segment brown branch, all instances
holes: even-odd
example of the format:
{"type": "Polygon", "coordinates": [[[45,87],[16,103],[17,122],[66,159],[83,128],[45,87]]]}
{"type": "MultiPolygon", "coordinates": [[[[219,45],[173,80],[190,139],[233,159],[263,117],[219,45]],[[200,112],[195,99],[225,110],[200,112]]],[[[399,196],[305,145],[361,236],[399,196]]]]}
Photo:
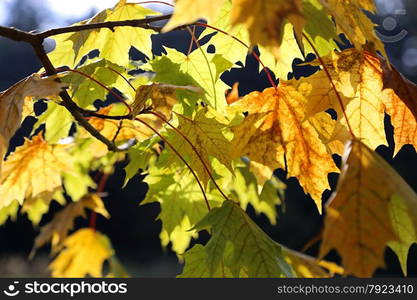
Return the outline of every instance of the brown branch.
{"type": "Polygon", "coordinates": [[[161,27],[151,25],[148,23],[159,21],[166,20],[170,18],[173,14],[168,14],[166,15],[151,17],[140,19],[133,20],[113,21],[103,22],[71,26],[53,29],[47,30],[43,32],[35,34],[38,38],[44,39],[48,37],[65,33],[76,32],[87,30],[106,28],[114,31],[114,27],[128,26],[133,27],[137,27],[154,30],[158,32],[161,30],[161,27]]]}
{"type": "MultiPolygon", "coordinates": [[[[43,47],[43,41],[47,38],[51,36],[65,33],[76,32],[95,29],[106,28],[114,31],[114,27],[123,26],[139,27],[153,30],[160,32],[160,27],[151,25],[148,23],[170,19],[172,14],[165,15],[134,20],[115,21],[86,24],[57,28],[48,30],[38,33],[30,32],[26,32],[15,28],[0,26],[0,36],[16,41],[29,43],[33,48],[38,58],[45,69],[47,75],[56,75],[57,71],[51,62],[43,47]]],[[[88,122],[84,117],[91,116],[109,119],[115,119],[119,120],[132,118],[131,114],[124,116],[105,116],[92,111],[88,111],[81,108],[72,100],[68,92],[64,91],[59,94],[62,100],[62,104],[71,114],[78,123],[94,137],[104,143],[110,151],[125,151],[120,149],[112,142],[105,137],[88,122]]]]}
{"type": "MultiPolygon", "coordinates": [[[[125,151],[118,148],[115,144],[110,141],[105,137],[97,130],[84,118],[79,109],[76,103],[72,100],[67,91],[64,91],[59,94],[62,100],[62,104],[71,114],[78,123],[94,137],[102,142],[107,146],[110,151],[118,152],[119,151],[125,151]]],[[[47,75],[53,75],[57,74],[56,70],[52,64],[43,47],[42,43],[38,44],[32,44],[34,50],[38,58],[41,62],[46,71],[47,75]]]]}

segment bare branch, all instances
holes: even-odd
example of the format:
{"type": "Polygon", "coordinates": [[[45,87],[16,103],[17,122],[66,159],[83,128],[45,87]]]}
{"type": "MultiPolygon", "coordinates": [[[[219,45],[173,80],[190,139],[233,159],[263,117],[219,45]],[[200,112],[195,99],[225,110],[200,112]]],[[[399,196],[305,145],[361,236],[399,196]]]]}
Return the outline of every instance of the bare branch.
{"type": "Polygon", "coordinates": [[[43,40],[48,37],[65,33],[76,32],[95,29],[106,28],[114,31],[114,27],[128,26],[133,27],[138,27],[147,29],[151,29],[159,32],[161,28],[157,26],[150,25],[149,23],[159,21],[166,20],[170,18],[172,14],[165,15],[140,19],[132,20],[116,21],[112,21],[96,23],[87,24],[70,26],[48,30],[40,33],[34,34],[43,40]]]}

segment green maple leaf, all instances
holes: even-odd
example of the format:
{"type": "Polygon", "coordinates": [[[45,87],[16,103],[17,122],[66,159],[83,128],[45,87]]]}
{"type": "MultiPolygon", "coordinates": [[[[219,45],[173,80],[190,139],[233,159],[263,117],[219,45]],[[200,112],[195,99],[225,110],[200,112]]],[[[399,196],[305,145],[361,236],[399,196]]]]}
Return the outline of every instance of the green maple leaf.
{"type": "Polygon", "coordinates": [[[53,144],[57,143],[61,139],[68,137],[71,127],[74,121],[69,111],[64,107],[54,102],[50,101],[49,100],[47,110],[41,114],[38,119],[33,128],[33,132],[43,124],[45,124],[45,139],[48,143],[53,144]]]}
{"type": "MultiPolygon", "coordinates": [[[[215,46],[216,50],[216,54],[220,54],[223,58],[227,60],[232,64],[231,67],[237,62],[241,62],[245,64],[246,59],[249,49],[241,43],[227,35],[207,27],[203,33],[203,38],[214,33],[217,33],[210,39],[209,43],[215,46]]],[[[247,45],[250,45],[249,35],[248,31],[244,25],[240,24],[232,26],[231,21],[232,4],[231,1],[225,1],[223,6],[215,21],[209,24],[233,36],[247,45]]]]}
{"type": "Polygon", "coordinates": [[[139,170],[145,170],[150,162],[151,158],[155,156],[156,152],[153,148],[158,141],[155,137],[144,141],[130,148],[128,152],[129,162],[125,169],[126,174],[123,187],[125,187],[131,178],[138,174],[139,170]]]}
{"type": "MultiPolygon", "coordinates": [[[[131,88],[121,76],[116,73],[117,72],[125,76],[128,74],[124,68],[103,59],[96,61],[88,61],[82,66],[76,69],[79,71],[90,76],[99,82],[104,84],[109,88],[117,87],[122,92],[129,94],[131,88]]],[[[82,75],[77,73],[70,72],[60,78],[62,81],[67,83],[71,86],[69,91],[74,101],[82,108],[86,108],[93,104],[96,99],[105,100],[108,91],[97,83],[82,75]]]]}
{"type": "Polygon", "coordinates": [[[153,79],[155,82],[159,82],[185,86],[190,85],[200,87],[204,90],[205,94],[196,98],[196,95],[190,97],[187,92],[186,97],[180,97],[189,107],[193,107],[197,100],[200,98],[220,112],[226,107],[225,92],[229,87],[220,79],[220,75],[226,70],[230,68],[230,63],[226,62],[217,55],[212,53],[207,52],[208,45],[204,45],[190,53],[188,56],[174,49],[169,48],[165,48],[167,54],[157,57],[141,68],[145,70],[152,71],[156,73],[153,79]]]}
{"type": "Polygon", "coordinates": [[[214,110],[208,107],[204,107],[197,110],[192,118],[189,118],[181,115],[177,115],[179,123],[177,129],[185,135],[194,147],[194,150],[189,143],[174,130],[169,128],[167,138],[169,142],[173,145],[175,149],[181,149],[181,153],[188,161],[205,187],[206,187],[210,179],[209,175],[206,168],[213,174],[213,170],[209,158],[214,157],[232,172],[231,158],[230,154],[232,149],[230,144],[231,132],[227,124],[228,120],[224,118],[214,110]]]}
{"type": "MultiPolygon", "coordinates": [[[[78,32],[59,35],[55,39],[57,46],[55,50],[49,54],[49,56],[53,64],[59,66],[65,65],[73,67],[80,61],[82,57],[94,49],[98,49],[101,57],[124,66],[128,65],[129,59],[128,53],[131,46],[133,46],[149,57],[152,57],[152,50],[151,35],[155,32],[152,30],[125,26],[123,27],[115,27],[113,31],[106,28],[82,31],[78,32]]],[[[104,10],[90,19],[77,23],[78,24],[90,24],[102,22],[142,19],[148,16],[161,14],[133,3],[126,3],[126,0],[120,0],[114,8],[104,10]]]]}
{"type": "Polygon", "coordinates": [[[216,180],[226,194],[239,203],[244,211],[250,203],[257,214],[265,214],[269,220],[271,224],[275,225],[277,218],[277,211],[276,206],[283,204],[285,185],[274,176],[269,180],[265,182],[263,186],[259,185],[254,174],[250,170],[248,163],[240,159],[233,161],[233,173],[221,164],[213,162],[213,168],[216,174],[216,180]]]}
{"type": "MultiPolygon", "coordinates": [[[[167,246],[170,241],[172,244],[172,250],[180,254],[184,253],[190,242],[192,237],[197,237],[197,231],[191,230],[194,225],[204,217],[208,210],[200,189],[195,179],[189,171],[185,168],[174,169],[160,168],[156,165],[149,168],[148,173],[144,180],[148,184],[149,189],[144,200],[141,205],[154,202],[159,202],[161,207],[161,212],[158,218],[162,221],[161,241],[163,246],[167,246]]],[[[213,207],[219,206],[223,200],[217,192],[207,193],[208,200],[212,208],[213,207]]],[[[162,163],[163,167],[166,164],[162,163]]]]}
{"type": "MultiPolygon", "coordinates": [[[[196,225],[194,229],[199,230],[207,229],[211,231],[211,237],[208,243],[203,247],[206,255],[205,263],[209,276],[213,276],[217,272],[222,264],[230,270],[234,277],[239,276],[243,269],[249,277],[292,277],[294,273],[290,266],[283,259],[281,246],[268,237],[249,217],[237,204],[231,201],[225,201],[221,207],[212,209],[208,215],[196,225]]],[[[197,253],[201,260],[202,253],[198,249],[191,253],[197,253]]],[[[186,258],[186,267],[188,261],[192,258],[189,254],[186,258]]],[[[188,276],[193,277],[192,274],[188,273],[188,276]]]]}

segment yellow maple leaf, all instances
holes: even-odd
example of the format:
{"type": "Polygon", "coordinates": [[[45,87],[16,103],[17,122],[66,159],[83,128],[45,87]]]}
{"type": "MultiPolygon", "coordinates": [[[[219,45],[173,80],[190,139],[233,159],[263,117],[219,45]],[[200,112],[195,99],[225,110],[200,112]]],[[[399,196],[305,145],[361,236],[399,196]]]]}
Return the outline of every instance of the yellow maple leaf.
{"type": "Polygon", "coordinates": [[[375,25],[362,10],[366,10],[372,13],[376,13],[376,8],[374,0],[319,0],[327,10],[329,14],[333,16],[340,33],[344,33],[347,37],[358,50],[363,50],[363,46],[368,42],[371,43],[375,50],[380,51],[387,58],[384,45],[380,39],[376,36],[375,29],[375,25]]]}
{"type": "Polygon", "coordinates": [[[213,21],[218,15],[223,4],[227,0],[214,0],[210,1],[200,0],[176,0],[174,13],[173,15],[163,29],[164,32],[167,32],[181,25],[193,23],[194,22],[201,18],[207,19],[209,21],[213,21]]]}
{"type": "MultiPolygon", "coordinates": [[[[77,65],[84,55],[95,49],[100,50],[100,57],[104,58],[119,65],[124,66],[128,65],[129,61],[129,57],[128,53],[131,46],[133,46],[149,57],[152,57],[152,47],[151,36],[154,32],[153,30],[130,26],[117,26],[112,30],[105,28],[88,30],[58,35],[54,38],[57,46],[48,56],[54,65],[60,66],[65,65],[73,67],[77,65]]],[[[120,0],[113,8],[103,10],[91,18],[74,24],[75,25],[92,24],[96,23],[140,19],[150,16],[161,14],[134,3],[129,3],[125,0],[120,0]]]]}
{"type": "Polygon", "coordinates": [[[17,200],[21,205],[26,197],[36,198],[39,197],[51,197],[54,192],[61,189],[62,183],[61,175],[65,172],[71,172],[73,169],[72,158],[67,152],[67,145],[49,145],[43,138],[41,132],[38,135],[33,137],[32,140],[26,139],[24,144],[16,149],[16,151],[9,156],[4,165],[4,168],[0,180],[0,207],[8,206],[12,201],[17,200]]]}
{"type": "MultiPolygon", "coordinates": [[[[316,74],[307,78],[303,78],[297,83],[304,91],[309,93],[308,114],[312,114],[332,108],[337,112],[339,122],[347,129],[349,124],[353,134],[371,148],[374,149],[380,145],[387,145],[384,126],[384,106],[381,100],[383,87],[382,69],[380,59],[365,51],[359,51],[353,48],[345,50],[341,52],[335,52],[323,58],[324,66],[327,70],[336,89],[335,91],[326,72],[323,70],[316,74]]],[[[317,60],[315,64],[321,64],[317,60]]]]}
{"type": "MultiPolygon", "coordinates": [[[[338,172],[331,155],[331,150],[326,146],[330,141],[321,141],[325,136],[319,133],[320,127],[310,121],[315,117],[307,117],[306,112],[307,100],[302,93],[295,88],[291,82],[281,83],[277,90],[270,88],[263,91],[250,93],[234,104],[240,106],[248,112],[248,116],[241,125],[236,126],[233,130],[235,136],[232,142],[233,157],[246,156],[251,160],[251,167],[257,177],[260,184],[271,178],[273,171],[278,168],[287,169],[288,176],[297,177],[305,192],[311,195],[316,204],[319,211],[321,211],[321,199],[323,191],[330,188],[327,177],[329,173],[338,172]]],[[[320,122],[324,122],[331,126],[335,126],[335,122],[325,113],[320,113],[320,122]]]]}
{"type": "Polygon", "coordinates": [[[305,22],[302,13],[302,7],[301,0],[295,0],[291,1],[283,0],[262,0],[258,1],[246,0],[234,0],[231,18],[233,25],[244,23],[249,32],[251,43],[253,45],[261,45],[272,50],[272,52],[277,52],[276,56],[279,57],[279,47],[281,44],[282,33],[284,24],[287,20],[292,23],[297,37],[301,39],[301,33],[305,22]]]}
{"type": "Polygon", "coordinates": [[[85,228],[77,231],[66,239],[64,243],[65,248],[55,259],[49,266],[52,272],[52,277],[83,277],[90,275],[93,277],[103,277],[102,270],[102,266],[104,262],[114,255],[114,250],[113,250],[109,239],[104,235],[90,228],[85,228]]]}
{"type": "Polygon", "coordinates": [[[55,95],[57,95],[66,85],[55,81],[53,77],[42,78],[37,74],[33,74],[15,84],[7,90],[0,93],[0,173],[4,155],[6,154],[10,139],[13,136],[20,125],[23,119],[30,111],[27,104],[31,99],[31,97],[45,97],[55,95]]]}
{"type": "Polygon", "coordinates": [[[73,229],[74,221],[77,217],[86,217],[86,213],[85,211],[87,208],[107,218],[111,218],[105,207],[101,198],[95,194],[88,194],[76,202],[71,203],[62,210],[55,214],[54,218],[47,224],[41,228],[41,232],[35,239],[34,245],[29,257],[33,257],[37,249],[41,247],[50,241],[51,243],[51,252],[54,254],[61,250],[70,230],[73,229]]]}
{"type": "Polygon", "coordinates": [[[382,158],[363,143],[354,139],[347,147],[343,160],[342,173],[336,191],[326,205],[327,213],[324,224],[323,240],[320,251],[320,257],[324,257],[332,248],[336,249],[341,256],[346,273],[362,277],[370,277],[376,268],[384,266],[384,250],[388,243],[395,242],[399,240],[391,220],[390,211],[393,197],[398,195],[402,200],[416,227],[417,223],[417,195],[408,185],[382,158]]]}
{"type": "Polygon", "coordinates": [[[394,156],[398,153],[404,145],[409,144],[413,145],[416,150],[417,148],[417,103],[416,99],[417,91],[417,86],[403,77],[398,71],[393,68],[390,69],[384,65],[384,89],[382,95],[382,102],[384,103],[386,111],[391,117],[391,122],[394,128],[394,137],[395,145],[394,156]]]}

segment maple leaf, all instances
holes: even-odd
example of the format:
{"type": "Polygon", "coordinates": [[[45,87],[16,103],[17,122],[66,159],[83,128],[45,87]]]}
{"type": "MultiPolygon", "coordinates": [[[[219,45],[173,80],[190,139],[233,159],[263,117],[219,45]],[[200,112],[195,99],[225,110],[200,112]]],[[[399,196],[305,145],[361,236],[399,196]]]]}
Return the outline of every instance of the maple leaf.
{"type": "Polygon", "coordinates": [[[282,33],[282,28],[285,21],[289,21],[294,26],[295,32],[298,38],[301,39],[301,34],[305,21],[302,12],[302,4],[301,0],[290,1],[282,0],[264,0],[255,2],[250,0],[233,0],[232,23],[234,25],[241,23],[245,25],[249,32],[252,45],[260,45],[271,50],[273,52],[277,51],[281,45],[282,33]]]}
{"type": "Polygon", "coordinates": [[[37,226],[41,220],[44,214],[48,212],[50,204],[55,199],[59,204],[64,205],[66,200],[63,195],[63,191],[58,190],[51,196],[45,197],[43,194],[41,197],[33,198],[27,198],[25,199],[20,211],[22,214],[26,213],[28,218],[32,223],[33,225],[37,226]]]}
{"type": "Polygon", "coordinates": [[[227,0],[215,0],[211,1],[193,0],[176,0],[174,13],[173,15],[163,29],[163,32],[167,32],[181,25],[193,23],[194,22],[201,18],[205,18],[209,21],[214,20],[218,15],[223,4],[227,0]]]}
{"type": "Polygon", "coordinates": [[[402,199],[402,205],[408,209],[400,214],[407,214],[416,227],[417,221],[417,195],[399,175],[377,154],[363,143],[354,139],[347,147],[343,160],[342,173],[336,190],[326,205],[327,213],[325,220],[323,239],[320,251],[321,258],[332,249],[336,249],[341,256],[346,273],[362,277],[370,277],[375,269],[384,265],[384,251],[386,244],[394,242],[401,242],[396,231],[405,231],[399,224],[398,215],[401,207],[392,200],[396,195],[402,199]],[[391,223],[391,219],[398,220],[391,223]],[[392,211],[393,207],[397,210],[392,211]]]}
{"type": "Polygon", "coordinates": [[[251,205],[257,214],[263,214],[267,217],[271,224],[276,225],[278,211],[275,206],[283,204],[284,200],[284,191],[287,186],[274,176],[262,185],[258,184],[256,177],[249,171],[249,163],[242,160],[235,160],[233,163],[233,173],[223,165],[217,162],[213,162],[212,165],[216,175],[216,181],[226,195],[237,202],[239,202],[242,209],[246,210],[249,204],[251,205]]]}
{"type": "Polygon", "coordinates": [[[62,139],[68,137],[71,127],[74,122],[74,120],[70,112],[63,106],[56,103],[50,100],[48,103],[47,109],[39,116],[37,121],[34,125],[32,132],[33,133],[43,124],[45,124],[45,140],[50,144],[54,144],[58,143],[62,139]]]}
{"type": "Polygon", "coordinates": [[[136,91],[136,95],[134,101],[132,105],[132,114],[135,116],[139,114],[143,110],[152,108],[153,111],[158,113],[163,116],[166,120],[170,120],[172,116],[172,111],[173,107],[177,102],[176,91],[181,90],[190,91],[196,93],[202,93],[202,90],[200,88],[191,86],[180,86],[168,84],[154,83],[148,85],[143,85],[139,87],[136,91]],[[146,106],[146,102],[150,99],[152,103],[148,106],[146,106]]]}
{"type": "MultiPolygon", "coordinates": [[[[105,83],[107,88],[116,88],[121,92],[128,94],[132,88],[129,85],[122,76],[128,77],[126,69],[104,59],[88,60],[81,66],[75,70],[87,75],[101,83],[105,83]]],[[[107,90],[89,78],[79,73],[69,72],[59,73],[61,81],[66,82],[70,87],[68,90],[74,102],[79,106],[83,108],[87,108],[93,104],[95,100],[100,99],[104,101],[108,93],[107,90]]]]}
{"type": "Polygon", "coordinates": [[[109,240],[106,236],[99,232],[89,228],[85,228],[77,231],[67,238],[64,243],[65,248],[61,252],[49,266],[52,272],[52,277],[70,277],[75,278],[84,277],[89,274],[93,277],[102,277],[102,266],[104,262],[114,255],[114,251],[109,240]]]}
{"type": "Polygon", "coordinates": [[[387,65],[384,63],[383,68],[384,89],[382,95],[382,101],[385,107],[386,111],[391,117],[391,121],[394,128],[394,140],[395,142],[394,157],[404,145],[409,144],[413,145],[416,150],[417,148],[417,103],[416,99],[417,91],[417,86],[403,77],[393,66],[390,70],[387,65]]]}
{"type": "Polygon", "coordinates": [[[17,201],[13,201],[13,202],[8,205],[9,206],[4,206],[0,208],[0,225],[2,225],[6,223],[6,222],[9,218],[13,221],[17,220],[16,219],[19,208],[19,202],[17,201]]]}
{"type": "Polygon", "coordinates": [[[41,132],[38,135],[33,137],[32,140],[26,139],[24,144],[16,149],[6,160],[0,181],[0,207],[7,206],[16,199],[21,205],[26,197],[43,197],[47,198],[52,196],[55,191],[61,189],[62,183],[61,177],[63,172],[71,172],[73,168],[72,159],[67,151],[68,145],[49,145],[43,138],[41,132]]]}
{"type": "MultiPolygon", "coordinates": [[[[354,135],[361,140],[368,146],[373,149],[377,148],[380,145],[387,145],[384,126],[384,106],[381,100],[383,87],[382,68],[380,59],[367,52],[361,51],[354,49],[348,49],[339,53],[335,52],[328,56],[322,59],[327,70],[336,89],[335,91],[326,72],[323,70],[312,76],[301,80],[300,84],[307,82],[310,86],[304,84],[304,89],[311,91],[311,97],[309,97],[309,104],[308,112],[311,114],[331,108],[337,112],[339,122],[346,128],[348,128],[348,122],[354,135]],[[342,108],[340,102],[344,107],[344,113],[342,108]]],[[[320,64],[317,60],[315,64],[320,64]]]]}
{"type": "Polygon", "coordinates": [[[216,110],[220,111],[226,106],[225,93],[228,87],[220,78],[220,74],[232,66],[221,62],[215,54],[206,52],[208,45],[203,45],[189,54],[188,56],[174,49],[169,48],[165,48],[167,55],[157,56],[146,65],[142,67],[145,70],[152,71],[156,73],[153,79],[154,82],[166,83],[175,85],[200,87],[204,92],[204,96],[186,91],[177,91],[177,94],[182,102],[190,107],[193,110],[197,100],[203,100],[215,108],[216,110]]]}
{"type": "Polygon", "coordinates": [[[54,218],[49,223],[42,227],[40,233],[36,238],[30,256],[33,257],[37,249],[49,242],[51,242],[51,250],[52,254],[55,254],[61,250],[64,244],[69,232],[74,226],[74,222],[77,217],[81,217],[86,218],[86,210],[87,208],[107,218],[111,217],[104,206],[102,199],[97,194],[88,194],[78,201],[76,202],[72,202],[63,209],[54,215],[54,218]]]}
{"type": "MultiPolygon", "coordinates": [[[[156,165],[149,168],[148,173],[144,180],[148,184],[149,188],[145,198],[141,203],[141,205],[154,202],[159,202],[161,207],[161,212],[158,217],[162,222],[161,242],[163,246],[167,246],[170,241],[172,244],[172,250],[179,254],[183,254],[188,247],[191,239],[198,236],[197,231],[191,230],[195,224],[203,218],[207,212],[207,207],[202,196],[201,191],[195,179],[189,171],[185,168],[174,169],[174,174],[172,171],[161,169],[156,165]]],[[[209,203],[213,207],[218,207],[222,202],[224,198],[214,193],[210,193],[207,195],[209,203]]]]}
{"type": "MultiPolygon", "coordinates": [[[[259,48],[260,58],[265,65],[274,72],[278,78],[288,80],[288,73],[293,70],[293,62],[295,58],[305,60],[306,54],[311,53],[316,54],[316,50],[320,57],[328,55],[332,51],[339,48],[335,42],[338,38],[333,21],[326,13],[323,7],[318,0],[303,0],[302,3],[304,17],[306,22],[303,31],[303,37],[297,39],[294,32],[294,27],[290,22],[286,22],[283,26],[281,44],[279,48],[272,52],[267,48],[261,45],[259,48]],[[310,44],[310,41],[314,46],[314,50],[310,44]]],[[[260,72],[263,68],[260,64],[260,72]]]]}
{"type": "Polygon", "coordinates": [[[24,114],[23,109],[25,103],[31,100],[31,97],[36,97],[38,98],[56,95],[67,85],[56,82],[54,77],[41,78],[38,74],[33,74],[15,84],[7,90],[0,93],[0,173],[4,156],[8,150],[9,141],[20,125],[23,119],[24,114]]]}
{"type": "Polygon", "coordinates": [[[399,195],[394,195],[391,199],[389,206],[390,217],[394,232],[397,236],[398,240],[394,241],[390,241],[388,244],[391,249],[397,254],[403,274],[407,277],[407,262],[409,250],[413,243],[417,243],[417,232],[415,224],[416,220],[417,210],[417,202],[414,202],[414,207],[411,207],[412,209],[404,203],[404,201],[399,195]],[[413,212],[410,217],[410,212],[411,211],[413,212]]]}
{"type": "MultiPolygon", "coordinates": [[[[307,101],[303,94],[289,83],[281,83],[277,90],[270,88],[260,92],[254,92],[247,95],[232,105],[238,105],[248,112],[248,116],[242,123],[233,129],[234,137],[232,144],[234,157],[247,156],[251,161],[251,166],[260,184],[271,178],[273,171],[278,168],[287,169],[288,175],[297,177],[305,192],[310,194],[315,202],[319,211],[321,211],[321,197],[324,190],[330,189],[327,178],[328,174],[338,170],[332,159],[330,150],[322,140],[317,126],[312,121],[314,117],[308,118],[305,112],[307,101]]],[[[334,122],[329,115],[321,115],[321,120],[331,126],[334,122]]]]}
{"type": "Polygon", "coordinates": [[[372,13],[376,13],[375,1],[371,0],[319,0],[327,10],[329,14],[333,16],[340,33],[344,33],[347,37],[358,50],[362,50],[366,42],[371,43],[375,50],[380,51],[387,58],[384,45],[376,35],[375,30],[375,25],[362,10],[366,10],[372,13]]]}
{"type": "MultiPolygon", "coordinates": [[[[292,1],[278,0],[263,0],[254,2],[249,0],[234,0],[230,9],[231,25],[235,26],[239,24],[244,24],[249,33],[250,37],[251,45],[259,44],[274,50],[280,46],[282,25],[287,19],[294,25],[299,36],[300,36],[304,23],[304,19],[302,13],[301,0],[292,1]]],[[[209,23],[216,20],[220,13],[225,14],[221,9],[226,0],[218,0],[209,2],[198,0],[191,1],[189,0],[177,0],[175,10],[173,16],[163,30],[166,32],[178,26],[194,22],[200,18],[204,18],[208,19],[209,23]]],[[[230,2],[226,1],[229,6],[230,8],[230,2]]]]}
{"type": "Polygon", "coordinates": [[[199,178],[202,182],[204,187],[206,187],[210,179],[208,172],[213,173],[209,158],[212,157],[218,160],[230,170],[232,171],[230,152],[231,154],[231,143],[230,145],[231,133],[227,125],[228,121],[214,110],[208,107],[204,107],[197,110],[192,118],[177,114],[178,122],[177,130],[185,135],[194,148],[183,138],[179,136],[177,131],[169,128],[167,138],[176,149],[181,149],[181,154],[189,159],[189,163],[193,168],[199,178]]]}
{"type": "MultiPolygon", "coordinates": [[[[83,56],[97,48],[100,52],[100,57],[123,66],[128,65],[129,61],[128,53],[131,46],[133,46],[149,57],[152,57],[152,48],[151,35],[155,32],[152,30],[134,27],[124,26],[122,27],[116,27],[112,30],[106,28],[89,30],[59,35],[55,39],[57,47],[48,55],[54,65],[74,67],[80,61],[83,56]]],[[[125,0],[121,0],[111,9],[106,9],[89,19],[73,25],[90,24],[102,22],[142,19],[148,16],[161,14],[133,3],[129,3],[125,0]]]]}
{"type": "Polygon", "coordinates": [[[281,247],[267,236],[246,214],[237,204],[231,201],[225,201],[221,207],[212,209],[208,215],[195,226],[196,230],[211,229],[211,237],[208,243],[203,248],[197,245],[185,253],[185,259],[187,276],[194,277],[202,275],[193,274],[188,270],[187,264],[189,260],[196,260],[190,254],[197,253],[201,264],[200,268],[204,268],[210,278],[219,272],[219,268],[227,267],[230,271],[233,277],[238,277],[241,273],[243,268],[249,277],[290,277],[294,274],[291,268],[282,257],[282,251],[281,247]],[[203,249],[206,257],[204,258],[203,249]]]}
{"type": "Polygon", "coordinates": [[[158,153],[158,139],[154,138],[151,138],[131,147],[128,152],[129,162],[125,169],[126,174],[123,187],[125,187],[131,178],[133,178],[137,174],[140,169],[145,170],[150,163],[151,159],[155,157],[158,153]]]}

